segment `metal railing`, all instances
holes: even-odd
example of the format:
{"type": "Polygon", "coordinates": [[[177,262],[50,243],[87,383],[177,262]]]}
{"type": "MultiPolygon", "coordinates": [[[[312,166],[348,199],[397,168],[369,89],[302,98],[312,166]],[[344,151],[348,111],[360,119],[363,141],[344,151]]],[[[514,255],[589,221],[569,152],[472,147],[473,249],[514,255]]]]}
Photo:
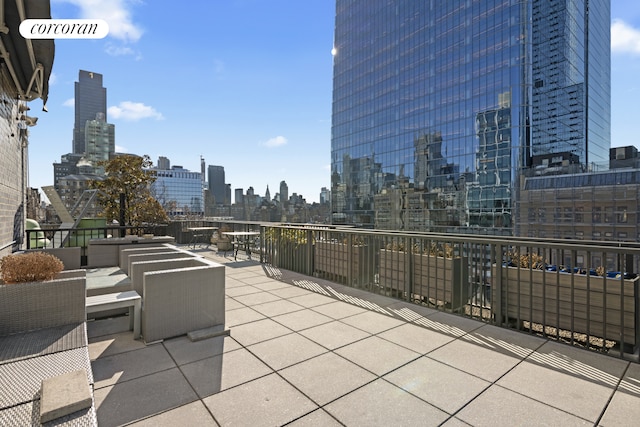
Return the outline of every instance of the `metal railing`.
{"type": "Polygon", "coordinates": [[[263,259],[274,266],[437,309],[454,313],[504,327],[514,328],[594,350],[629,358],[640,349],[639,282],[637,274],[640,258],[640,245],[614,242],[579,241],[429,233],[414,233],[334,227],[263,225],[263,259]]]}
{"type": "MultiPolygon", "coordinates": [[[[173,236],[177,243],[188,244],[194,238],[188,228],[201,227],[217,227],[219,232],[226,231],[259,231],[260,235],[252,242],[252,252],[260,255],[260,261],[274,266],[463,316],[504,327],[512,328],[601,352],[631,359],[637,358],[640,347],[640,291],[637,273],[640,265],[640,244],[630,243],[525,238],[369,230],[337,226],[295,225],[239,221],[222,219],[175,222],[159,228],[136,229],[113,227],[74,230],[69,244],[81,246],[92,238],[103,238],[109,235],[150,233],[173,236]]],[[[43,230],[27,230],[27,244],[32,234],[43,230]]],[[[45,237],[55,235],[55,230],[44,231],[45,237]]]]}

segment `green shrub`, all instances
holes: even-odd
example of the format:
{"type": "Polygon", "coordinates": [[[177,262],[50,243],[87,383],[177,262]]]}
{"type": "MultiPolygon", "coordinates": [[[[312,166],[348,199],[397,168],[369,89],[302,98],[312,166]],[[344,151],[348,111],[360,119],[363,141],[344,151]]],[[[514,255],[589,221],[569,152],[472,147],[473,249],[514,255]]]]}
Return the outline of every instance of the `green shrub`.
{"type": "Polygon", "coordinates": [[[61,260],[53,255],[42,252],[30,252],[22,254],[7,255],[0,260],[0,272],[2,279],[5,283],[14,283],[51,280],[60,272],[65,268],[61,260]]]}

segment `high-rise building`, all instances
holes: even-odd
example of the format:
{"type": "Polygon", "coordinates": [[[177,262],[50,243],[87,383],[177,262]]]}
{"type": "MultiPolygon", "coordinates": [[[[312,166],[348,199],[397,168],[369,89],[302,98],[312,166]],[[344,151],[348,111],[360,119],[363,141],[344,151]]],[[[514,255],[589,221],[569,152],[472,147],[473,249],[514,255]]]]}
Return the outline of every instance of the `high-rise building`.
{"type": "Polygon", "coordinates": [[[288,203],[289,196],[288,191],[288,186],[284,180],[280,182],[279,192],[280,198],[280,202],[283,206],[284,205],[288,203]]]}
{"type": "Polygon", "coordinates": [[[86,122],[92,120],[96,119],[96,115],[100,113],[104,115],[104,121],[107,121],[107,100],[106,89],[102,85],[102,74],[83,70],[79,70],[79,75],[78,82],[75,82],[75,120],[73,134],[73,153],[83,154],[86,150],[85,141],[85,132],[86,122]]]}
{"type": "Polygon", "coordinates": [[[583,172],[607,168],[610,143],[610,1],[538,0],[527,1],[479,0],[468,2],[425,2],[409,0],[337,0],[334,42],[334,71],[332,128],[332,221],[397,229],[449,232],[459,231],[507,235],[518,232],[516,224],[520,173],[534,164],[535,157],[556,155],[571,160],[583,172]]]}
{"type": "Polygon", "coordinates": [[[213,197],[216,205],[230,204],[230,201],[226,201],[227,197],[227,187],[225,183],[225,172],[223,166],[209,165],[208,168],[208,186],[209,190],[213,197]]]}
{"type": "Polygon", "coordinates": [[[115,152],[115,125],[106,123],[104,113],[97,113],[95,119],[86,121],[85,130],[85,151],[84,158],[88,163],[92,165],[93,169],[92,173],[99,175],[104,175],[104,167],[99,165],[99,162],[108,161],[115,152]]]}
{"type": "Polygon", "coordinates": [[[202,182],[200,172],[192,172],[176,165],[168,169],[152,168],[151,172],[157,180],[151,185],[152,193],[170,217],[191,215],[200,216],[204,215],[204,206],[202,182]]]}

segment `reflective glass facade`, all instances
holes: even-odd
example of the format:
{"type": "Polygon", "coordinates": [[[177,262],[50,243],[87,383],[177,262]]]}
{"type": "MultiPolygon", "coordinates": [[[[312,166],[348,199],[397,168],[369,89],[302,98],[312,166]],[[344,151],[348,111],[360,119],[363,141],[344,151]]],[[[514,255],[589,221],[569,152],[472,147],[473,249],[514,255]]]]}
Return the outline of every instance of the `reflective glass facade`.
{"type": "Polygon", "coordinates": [[[75,119],[73,135],[73,153],[83,154],[86,150],[85,143],[85,131],[86,121],[95,120],[98,113],[102,114],[105,121],[107,120],[106,93],[106,88],[102,87],[103,82],[103,78],[102,74],[81,70],[80,69],[79,74],[78,82],[75,82],[75,119]]]}
{"type": "Polygon", "coordinates": [[[334,45],[334,74],[332,132],[332,202],[333,222],[392,229],[513,234],[520,171],[530,166],[533,155],[572,152],[586,170],[591,162],[607,162],[609,145],[609,2],[559,0],[495,0],[435,1],[337,0],[334,45]]]}
{"type": "Polygon", "coordinates": [[[171,170],[154,169],[151,171],[157,179],[152,185],[152,192],[157,200],[163,207],[169,216],[198,215],[204,215],[203,190],[200,172],[192,172],[175,165],[171,170]]]}

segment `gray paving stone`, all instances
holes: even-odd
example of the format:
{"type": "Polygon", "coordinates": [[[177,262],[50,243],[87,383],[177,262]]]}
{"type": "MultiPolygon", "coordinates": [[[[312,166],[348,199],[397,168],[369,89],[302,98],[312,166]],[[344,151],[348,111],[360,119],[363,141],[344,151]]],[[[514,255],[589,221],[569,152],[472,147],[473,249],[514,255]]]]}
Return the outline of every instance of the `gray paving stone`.
{"type": "Polygon", "coordinates": [[[452,341],[452,337],[421,327],[408,323],[404,323],[397,327],[378,334],[379,337],[397,344],[421,354],[427,353],[439,347],[452,341]]]}
{"type": "Polygon", "coordinates": [[[311,310],[306,309],[272,317],[273,320],[295,331],[299,331],[333,321],[333,319],[311,310]]]}
{"type": "Polygon", "coordinates": [[[177,368],[160,372],[95,390],[94,397],[97,410],[98,424],[102,427],[118,426],[145,418],[196,401],[197,396],[177,368]]]}
{"type": "Polygon", "coordinates": [[[201,341],[193,342],[184,336],[163,341],[163,344],[171,356],[179,366],[196,361],[211,357],[241,348],[239,344],[229,336],[220,336],[207,339],[201,341]]]}
{"type": "Polygon", "coordinates": [[[270,319],[263,319],[253,322],[244,324],[231,328],[231,337],[245,347],[257,343],[291,333],[291,330],[270,319]]]}
{"type": "Polygon", "coordinates": [[[629,367],[622,380],[604,414],[599,425],[604,426],[616,426],[631,425],[631,423],[637,423],[640,418],[640,404],[638,404],[640,397],[640,365],[636,363],[630,363],[629,367]]]}
{"type": "Polygon", "coordinates": [[[268,366],[244,349],[240,349],[181,366],[181,369],[185,377],[200,397],[201,398],[215,394],[221,391],[255,379],[273,372],[268,366]]]}
{"type": "Polygon", "coordinates": [[[376,376],[351,362],[333,353],[327,353],[285,369],[278,373],[303,392],[319,405],[323,405],[344,395],[374,380],[376,376]]]}
{"type": "Polygon", "coordinates": [[[280,300],[281,298],[269,292],[261,291],[261,292],[244,295],[239,296],[235,297],[236,300],[243,304],[247,306],[252,306],[262,304],[273,301],[280,300]]]}
{"type": "Polygon", "coordinates": [[[374,336],[365,339],[335,350],[336,353],[358,365],[378,375],[383,375],[419,357],[420,354],[374,336]]]}
{"type": "Polygon", "coordinates": [[[99,358],[92,362],[92,368],[94,379],[94,387],[96,389],[148,375],[175,367],[175,364],[163,346],[158,344],[134,351],[99,358]]]}
{"type": "Polygon", "coordinates": [[[428,357],[486,380],[492,382],[497,380],[524,359],[524,356],[517,356],[517,352],[512,355],[507,355],[501,352],[497,352],[489,348],[459,339],[450,342],[443,346],[427,354],[428,357]]]}
{"type": "Polygon", "coordinates": [[[478,395],[492,383],[488,382],[426,357],[422,357],[388,374],[383,378],[404,390],[413,394],[450,414],[454,413],[478,395]]]}
{"type": "Polygon", "coordinates": [[[270,292],[282,298],[288,299],[300,296],[313,294],[311,293],[313,292],[302,288],[290,285],[286,287],[278,289],[270,290],[270,292]]]}
{"type": "Polygon", "coordinates": [[[448,313],[439,312],[413,323],[420,325],[457,337],[461,336],[478,328],[484,326],[484,323],[460,316],[448,313]]]}
{"type": "Polygon", "coordinates": [[[389,316],[370,311],[366,311],[366,312],[342,319],[342,322],[363,330],[372,334],[376,334],[403,324],[404,322],[389,316]]]}
{"type": "Polygon", "coordinates": [[[225,300],[225,311],[227,312],[240,308],[244,308],[245,306],[233,298],[231,297],[226,297],[225,300]]]}
{"type": "Polygon", "coordinates": [[[341,347],[370,336],[370,334],[368,333],[338,321],[334,321],[329,323],[324,324],[301,331],[299,332],[306,337],[331,350],[341,347]]]}
{"type": "Polygon", "coordinates": [[[514,425],[525,426],[560,426],[564,427],[575,426],[592,426],[593,423],[542,403],[528,397],[494,385],[487,390],[456,414],[457,418],[471,425],[481,427],[510,426],[514,425]]]}
{"type": "Polygon", "coordinates": [[[246,286],[241,286],[229,288],[225,288],[225,294],[230,297],[232,297],[238,300],[238,297],[263,292],[263,291],[259,289],[248,285],[244,285],[246,286]]]}
{"type": "Polygon", "coordinates": [[[448,415],[440,410],[383,380],[379,379],[327,405],[324,409],[344,424],[350,426],[418,426],[431,425],[435,426],[447,419],[448,415]]]}
{"type": "Polygon", "coordinates": [[[310,294],[289,298],[289,301],[293,302],[302,306],[309,308],[332,303],[337,301],[336,300],[328,296],[323,295],[315,293],[310,294]]]}
{"type": "Polygon", "coordinates": [[[140,349],[145,348],[145,344],[140,340],[133,340],[133,332],[128,331],[110,335],[103,335],[89,339],[89,352],[91,361],[98,359],[100,357],[106,357],[112,355],[140,349]]]}
{"type": "Polygon", "coordinates": [[[252,306],[253,309],[262,314],[268,317],[272,317],[278,315],[302,310],[305,308],[292,302],[285,300],[277,300],[275,301],[269,302],[262,304],[252,306]]]}
{"type": "Polygon", "coordinates": [[[326,349],[301,335],[296,333],[283,336],[259,343],[248,347],[248,350],[273,369],[278,370],[311,358],[326,352],[326,349]]]}
{"type": "Polygon", "coordinates": [[[196,401],[166,412],[145,419],[129,425],[139,427],[171,427],[183,425],[187,425],[207,427],[214,427],[218,425],[201,401],[196,401]]]}
{"type": "Polygon", "coordinates": [[[311,308],[315,311],[335,319],[340,319],[344,318],[365,312],[366,310],[360,307],[355,306],[341,301],[337,301],[332,303],[313,307],[311,308]]]}
{"type": "Polygon", "coordinates": [[[289,384],[276,375],[272,374],[206,398],[202,400],[221,425],[256,426],[266,426],[283,425],[317,409],[316,405],[289,384]]]}
{"type": "Polygon", "coordinates": [[[287,425],[287,426],[292,427],[314,427],[318,426],[327,427],[338,427],[343,425],[341,424],[325,411],[322,409],[318,409],[298,419],[287,425]]]}
{"type": "Polygon", "coordinates": [[[80,410],[90,408],[93,402],[89,383],[87,379],[87,371],[85,369],[68,372],[54,377],[47,378],[42,381],[40,400],[40,422],[45,423],[70,414],[80,410]]]}
{"type": "Polygon", "coordinates": [[[254,322],[258,320],[265,319],[265,316],[256,311],[252,308],[248,307],[245,307],[234,310],[225,312],[225,327],[230,328],[247,323],[254,322]]]}
{"type": "MultiPolygon", "coordinates": [[[[544,356],[543,365],[527,360],[521,363],[496,383],[503,387],[585,419],[595,422],[605,407],[613,392],[617,379],[593,366],[588,365],[559,353],[544,356]]],[[[615,359],[611,358],[611,363],[617,363],[615,359]]],[[[532,360],[538,360],[539,356],[532,360]]]]}

